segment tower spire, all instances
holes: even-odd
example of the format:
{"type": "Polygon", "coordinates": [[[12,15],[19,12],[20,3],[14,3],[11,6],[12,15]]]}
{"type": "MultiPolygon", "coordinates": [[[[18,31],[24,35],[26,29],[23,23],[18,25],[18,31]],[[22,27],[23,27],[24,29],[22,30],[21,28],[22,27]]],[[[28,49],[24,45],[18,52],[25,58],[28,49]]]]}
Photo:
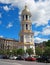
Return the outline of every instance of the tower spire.
{"type": "Polygon", "coordinates": [[[25,3],[25,9],[27,9],[27,3],[25,3]]]}
{"type": "Polygon", "coordinates": [[[25,5],[25,9],[27,9],[27,5],[25,5]]]}

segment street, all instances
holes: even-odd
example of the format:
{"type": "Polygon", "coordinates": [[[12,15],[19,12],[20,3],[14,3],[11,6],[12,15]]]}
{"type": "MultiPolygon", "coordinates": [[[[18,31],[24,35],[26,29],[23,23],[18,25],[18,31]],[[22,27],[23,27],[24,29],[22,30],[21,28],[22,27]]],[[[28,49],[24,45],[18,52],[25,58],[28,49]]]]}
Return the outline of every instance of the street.
{"type": "Polygon", "coordinates": [[[41,63],[29,61],[24,61],[20,60],[22,61],[14,60],[10,60],[4,59],[0,59],[0,65],[50,65],[50,63],[41,63]]]}

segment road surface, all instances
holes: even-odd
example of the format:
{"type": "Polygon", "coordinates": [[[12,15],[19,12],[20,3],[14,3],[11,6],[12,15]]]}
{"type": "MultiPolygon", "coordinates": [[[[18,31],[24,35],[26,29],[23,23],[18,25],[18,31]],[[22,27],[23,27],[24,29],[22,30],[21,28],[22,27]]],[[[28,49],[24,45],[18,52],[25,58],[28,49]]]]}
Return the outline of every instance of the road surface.
{"type": "Polygon", "coordinates": [[[28,61],[22,61],[12,60],[0,59],[0,65],[50,65],[50,63],[41,63],[28,61]]]}

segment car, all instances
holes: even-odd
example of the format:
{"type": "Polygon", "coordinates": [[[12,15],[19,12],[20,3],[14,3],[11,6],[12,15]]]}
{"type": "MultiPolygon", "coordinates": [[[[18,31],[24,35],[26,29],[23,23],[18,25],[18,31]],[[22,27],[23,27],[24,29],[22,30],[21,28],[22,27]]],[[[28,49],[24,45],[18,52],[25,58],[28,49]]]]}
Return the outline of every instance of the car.
{"type": "Polygon", "coordinates": [[[22,56],[17,56],[16,60],[24,60],[24,57],[22,56]]]}
{"type": "Polygon", "coordinates": [[[9,59],[14,60],[18,59],[17,58],[17,56],[10,56],[9,59]]]}
{"type": "Polygon", "coordinates": [[[36,58],[32,57],[28,56],[30,57],[25,58],[26,61],[36,61],[36,58]]]}
{"type": "Polygon", "coordinates": [[[50,59],[49,57],[47,63],[50,63],[50,59]]]}
{"type": "Polygon", "coordinates": [[[50,63],[50,57],[46,56],[41,56],[38,58],[36,58],[36,61],[41,62],[43,62],[50,63]]]}
{"type": "Polygon", "coordinates": [[[7,55],[3,55],[3,59],[9,59],[9,56],[7,55]]]}

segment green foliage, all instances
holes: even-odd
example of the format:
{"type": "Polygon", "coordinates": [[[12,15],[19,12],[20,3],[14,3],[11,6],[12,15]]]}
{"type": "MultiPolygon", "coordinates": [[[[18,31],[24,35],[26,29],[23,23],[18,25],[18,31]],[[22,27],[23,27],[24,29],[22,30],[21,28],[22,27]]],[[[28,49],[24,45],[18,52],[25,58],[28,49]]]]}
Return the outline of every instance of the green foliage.
{"type": "Polygon", "coordinates": [[[48,42],[44,42],[42,44],[44,43],[44,46],[42,46],[42,48],[40,47],[39,46],[35,48],[36,54],[37,55],[42,55],[43,54],[47,56],[47,55],[50,56],[50,40],[46,41],[48,42]],[[44,47],[44,48],[43,48],[43,47],[44,47]]]}
{"type": "Polygon", "coordinates": [[[50,47],[50,40],[49,40],[44,44],[49,47],[50,47]]]}
{"type": "Polygon", "coordinates": [[[44,55],[46,56],[50,56],[50,47],[45,47],[45,50],[44,55]]]}
{"type": "Polygon", "coordinates": [[[17,54],[19,55],[23,55],[25,53],[24,49],[21,48],[17,50],[17,54]]]}
{"type": "Polygon", "coordinates": [[[0,50],[0,54],[3,54],[4,51],[2,50],[0,50]]]}
{"type": "Polygon", "coordinates": [[[29,55],[34,54],[33,49],[31,48],[27,49],[26,51],[29,55]]]}
{"type": "Polygon", "coordinates": [[[9,55],[22,55],[26,52],[24,50],[20,48],[21,49],[16,49],[8,50],[10,49],[4,50],[0,50],[0,54],[9,55]]]}
{"type": "Polygon", "coordinates": [[[35,49],[36,55],[42,55],[43,53],[42,49],[43,51],[43,49],[39,47],[36,47],[35,49]]]}
{"type": "Polygon", "coordinates": [[[5,55],[9,55],[10,54],[10,50],[0,50],[0,54],[5,55]]]}
{"type": "Polygon", "coordinates": [[[17,49],[13,49],[11,53],[11,55],[17,55],[17,49]]]}
{"type": "Polygon", "coordinates": [[[48,42],[45,42],[44,54],[46,56],[50,56],[50,40],[46,41],[48,42]]]}

